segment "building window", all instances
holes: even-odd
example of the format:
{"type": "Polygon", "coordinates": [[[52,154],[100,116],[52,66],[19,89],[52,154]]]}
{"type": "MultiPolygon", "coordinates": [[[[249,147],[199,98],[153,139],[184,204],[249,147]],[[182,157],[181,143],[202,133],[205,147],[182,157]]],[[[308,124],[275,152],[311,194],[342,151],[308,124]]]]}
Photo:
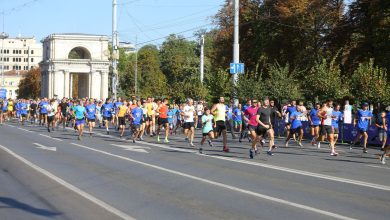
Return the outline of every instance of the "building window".
{"type": "Polygon", "coordinates": [[[30,69],[33,69],[35,67],[31,66],[30,69]]]}
{"type": "Polygon", "coordinates": [[[31,50],[31,54],[34,54],[34,50],[31,50]]]}
{"type": "Polygon", "coordinates": [[[31,58],[31,62],[34,62],[34,58],[31,58]]]}
{"type": "Polygon", "coordinates": [[[26,50],[24,50],[24,54],[27,54],[29,52],[26,50]]]}

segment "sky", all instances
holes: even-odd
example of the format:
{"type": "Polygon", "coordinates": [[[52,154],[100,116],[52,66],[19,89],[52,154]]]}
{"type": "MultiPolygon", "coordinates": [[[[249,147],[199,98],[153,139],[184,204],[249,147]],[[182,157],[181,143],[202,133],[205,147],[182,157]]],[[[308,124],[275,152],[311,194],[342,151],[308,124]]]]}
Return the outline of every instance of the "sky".
{"type": "MultiPolygon", "coordinates": [[[[1,21],[4,20],[4,30],[1,22],[0,30],[6,32],[11,37],[16,37],[20,35],[23,37],[35,37],[38,41],[53,33],[80,33],[106,35],[111,36],[112,32],[112,0],[0,0],[0,9],[1,21]]],[[[193,33],[201,28],[212,29],[212,21],[211,17],[215,15],[225,2],[225,0],[117,0],[118,6],[117,11],[118,29],[120,41],[136,43],[140,46],[150,43],[158,45],[162,43],[167,36],[171,34],[179,34],[189,39],[194,39],[193,33]]]]}

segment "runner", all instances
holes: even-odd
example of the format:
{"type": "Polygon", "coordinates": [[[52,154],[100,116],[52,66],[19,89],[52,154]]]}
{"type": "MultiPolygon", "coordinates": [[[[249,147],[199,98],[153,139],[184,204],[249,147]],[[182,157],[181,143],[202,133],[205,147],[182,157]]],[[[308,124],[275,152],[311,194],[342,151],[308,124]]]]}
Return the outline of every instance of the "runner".
{"type": "Polygon", "coordinates": [[[341,108],[339,104],[337,104],[336,103],[335,108],[332,114],[332,125],[334,129],[334,145],[336,145],[338,139],[339,133],[339,124],[341,120],[342,122],[343,116],[343,115],[340,110],[340,108],[341,108]]]}
{"type": "Polygon", "coordinates": [[[123,101],[123,102],[116,111],[116,117],[118,121],[119,130],[120,136],[120,138],[122,138],[125,130],[126,128],[126,118],[125,118],[128,111],[129,110],[127,104],[128,104],[126,100],[123,101]]]}
{"type": "Polygon", "coordinates": [[[269,150],[268,148],[267,153],[269,156],[273,156],[272,150],[274,145],[274,131],[272,127],[271,121],[271,117],[273,109],[269,106],[269,99],[265,97],[264,102],[264,103],[261,108],[259,108],[257,112],[256,121],[258,124],[258,126],[256,130],[257,135],[262,139],[265,139],[266,134],[269,138],[269,150]]]}
{"type": "Polygon", "coordinates": [[[320,110],[321,106],[319,103],[316,103],[315,108],[311,109],[308,118],[310,126],[311,134],[312,138],[311,143],[314,147],[315,144],[317,144],[317,140],[319,139],[320,133],[320,124],[321,120],[320,119],[317,115],[319,110],[320,110]]]}
{"type": "Polygon", "coordinates": [[[379,116],[377,120],[376,121],[375,126],[377,127],[378,131],[379,140],[382,142],[381,151],[384,151],[385,145],[386,147],[387,137],[387,123],[388,123],[386,119],[386,112],[384,111],[382,111],[379,116]]]}
{"type": "Polygon", "coordinates": [[[3,125],[4,115],[3,116],[3,111],[4,103],[3,98],[0,98],[0,125],[3,125]]]}
{"type": "Polygon", "coordinates": [[[254,99],[255,100],[251,100],[251,106],[246,109],[244,113],[244,119],[247,123],[248,124],[248,128],[252,142],[251,148],[249,151],[249,156],[252,160],[253,159],[255,154],[257,154],[258,150],[257,149],[257,144],[259,141],[256,131],[257,129],[258,123],[256,119],[257,117],[258,107],[257,103],[258,101],[254,99]]]}
{"type": "Polygon", "coordinates": [[[106,129],[107,135],[109,135],[109,122],[111,122],[113,126],[114,124],[114,120],[112,116],[113,112],[113,104],[112,104],[110,99],[108,98],[107,97],[105,104],[103,104],[102,109],[103,115],[103,119],[106,129]]]}
{"type": "MultiPolygon", "coordinates": [[[[291,117],[290,117],[292,113],[296,111],[296,102],[297,101],[293,100],[287,106],[285,109],[284,114],[284,115],[286,118],[286,126],[285,124],[286,130],[286,135],[288,138],[291,127],[291,117]]],[[[292,137],[296,140],[295,133],[292,137]]]]}
{"type": "Polygon", "coordinates": [[[201,154],[203,153],[203,149],[202,147],[208,135],[209,138],[208,142],[211,147],[213,146],[212,141],[214,138],[213,125],[212,127],[214,117],[210,113],[210,109],[206,107],[204,110],[205,114],[203,115],[201,119],[203,127],[202,130],[202,136],[201,145],[199,149],[199,153],[201,154]]]}
{"type": "Polygon", "coordinates": [[[113,103],[114,112],[113,110],[112,115],[112,116],[114,120],[115,126],[115,130],[119,130],[119,126],[120,128],[118,117],[117,117],[120,106],[124,105],[123,104],[122,99],[121,97],[118,97],[116,102],[113,103]]]}
{"type": "Polygon", "coordinates": [[[32,103],[30,105],[30,123],[32,124],[34,123],[35,125],[37,118],[37,110],[38,106],[35,100],[32,100],[32,103]]]}
{"type": "Polygon", "coordinates": [[[147,116],[146,121],[147,119],[146,126],[146,131],[150,131],[149,132],[150,137],[153,137],[153,126],[154,126],[153,122],[155,117],[155,113],[153,109],[153,106],[152,97],[148,97],[146,106],[147,112],[147,116]]]}
{"type": "Polygon", "coordinates": [[[10,97],[8,100],[7,112],[8,110],[8,120],[9,120],[14,117],[14,102],[10,97]]]}
{"type": "Polygon", "coordinates": [[[8,107],[8,103],[7,99],[4,99],[3,102],[2,113],[3,111],[3,122],[5,122],[8,118],[8,113],[7,115],[8,107]]]}
{"type": "MultiPolygon", "coordinates": [[[[389,153],[390,155],[390,146],[389,142],[390,138],[390,123],[384,123],[386,124],[387,136],[387,142],[385,147],[384,147],[382,155],[380,156],[380,160],[382,164],[386,164],[386,158],[389,153]]],[[[388,106],[386,109],[388,111],[386,115],[386,121],[390,121],[390,110],[388,106]]]]}
{"type": "Polygon", "coordinates": [[[204,114],[204,110],[203,101],[199,101],[197,104],[196,108],[197,114],[197,123],[196,128],[199,129],[197,128],[202,128],[202,115],[204,114]]]}
{"type": "Polygon", "coordinates": [[[55,121],[54,118],[56,113],[55,109],[55,105],[54,104],[55,100],[53,98],[51,101],[50,99],[50,104],[42,105],[45,106],[45,107],[47,114],[46,113],[47,119],[47,128],[49,133],[51,131],[50,126],[52,127],[52,131],[54,131],[55,123],[54,125],[55,121]]]}
{"type": "Polygon", "coordinates": [[[21,123],[23,127],[24,125],[25,120],[27,120],[28,112],[28,107],[27,100],[23,99],[22,99],[19,105],[20,111],[21,123]]]}
{"type": "Polygon", "coordinates": [[[97,110],[95,103],[93,99],[91,99],[90,98],[89,103],[85,108],[86,108],[86,113],[87,119],[89,130],[90,137],[92,137],[93,132],[93,128],[95,127],[96,116],[97,110]]]}
{"type": "Polygon", "coordinates": [[[323,119],[323,130],[325,135],[327,135],[327,138],[331,146],[331,156],[336,156],[339,154],[335,151],[334,138],[334,129],[332,126],[332,117],[333,109],[332,107],[333,103],[331,100],[327,100],[325,106],[321,108],[317,115],[321,118],[323,119]]]}
{"type": "Polygon", "coordinates": [[[367,153],[367,143],[368,137],[367,130],[368,132],[369,123],[373,115],[372,114],[368,109],[368,103],[366,102],[362,104],[362,109],[357,110],[356,116],[353,123],[354,127],[357,125],[357,128],[359,133],[356,137],[352,144],[351,143],[350,150],[363,136],[363,153],[367,153]]]}
{"type": "MultiPolygon", "coordinates": [[[[242,124],[243,125],[242,130],[240,134],[239,141],[241,143],[243,138],[249,138],[247,139],[251,142],[248,135],[248,124],[246,120],[244,119],[245,117],[243,117],[242,124]]],[[[245,116],[245,113],[248,107],[249,108],[252,104],[252,100],[250,99],[248,99],[245,105],[242,107],[241,112],[243,116],[245,116]]],[[[247,115],[246,115],[246,118],[250,117],[247,115]]]]}
{"type": "Polygon", "coordinates": [[[291,124],[289,135],[287,137],[285,142],[285,146],[288,147],[289,143],[289,141],[297,132],[298,134],[298,144],[300,147],[304,147],[303,146],[301,142],[303,137],[303,132],[301,120],[303,114],[301,111],[301,106],[296,106],[296,111],[294,111],[289,115],[291,124]]]}
{"type": "Polygon", "coordinates": [[[39,120],[39,125],[45,126],[45,125],[47,121],[47,113],[48,115],[47,109],[47,105],[49,105],[46,98],[43,98],[39,104],[38,107],[40,115],[39,120]]]}
{"type": "Polygon", "coordinates": [[[83,130],[85,122],[85,115],[87,114],[86,109],[82,100],[78,100],[77,103],[78,104],[74,107],[75,121],[76,119],[75,124],[79,133],[78,138],[78,140],[82,140],[83,130]]]}
{"type": "Polygon", "coordinates": [[[99,125],[99,128],[103,127],[102,126],[102,107],[103,103],[100,99],[96,106],[96,119],[99,125]]]}
{"type": "MultiPolygon", "coordinates": [[[[281,118],[282,114],[281,113],[275,105],[275,101],[274,100],[270,100],[270,108],[272,109],[271,114],[271,124],[274,131],[274,135],[278,135],[279,133],[276,129],[278,128],[277,123],[278,122],[277,118],[281,118]]],[[[274,148],[276,148],[275,144],[273,147],[274,148]]]]}
{"type": "MultiPolygon", "coordinates": [[[[239,132],[241,134],[242,130],[242,115],[241,108],[242,108],[241,104],[238,104],[238,106],[234,106],[232,114],[233,116],[234,126],[234,130],[239,132]]],[[[240,137],[241,139],[241,135],[240,134],[240,137]]]]}
{"type": "Polygon", "coordinates": [[[184,133],[186,136],[185,140],[189,142],[189,144],[191,147],[195,147],[193,143],[194,136],[195,130],[195,125],[194,118],[196,114],[196,113],[195,109],[193,105],[193,101],[190,97],[188,100],[187,98],[187,105],[184,107],[182,112],[181,113],[184,118],[184,122],[183,126],[184,130],[184,133]]]}
{"type": "Polygon", "coordinates": [[[59,123],[62,123],[63,127],[63,130],[65,130],[67,118],[68,114],[67,116],[68,108],[68,104],[66,98],[63,98],[60,104],[59,105],[59,123]]]}
{"type": "Polygon", "coordinates": [[[225,152],[229,152],[229,148],[227,146],[227,134],[225,122],[226,118],[226,113],[227,111],[226,106],[224,103],[224,97],[220,97],[219,99],[219,103],[215,104],[214,105],[211,110],[211,112],[215,117],[215,126],[217,134],[216,138],[217,137],[219,137],[222,133],[223,137],[223,151],[225,152]]]}
{"type": "Polygon", "coordinates": [[[228,126],[230,130],[231,136],[232,134],[232,139],[236,139],[235,132],[234,134],[234,129],[233,112],[233,101],[232,99],[229,105],[225,105],[226,107],[226,120],[225,125],[229,125],[228,126]]]}
{"type": "Polygon", "coordinates": [[[155,112],[159,113],[158,125],[157,134],[157,140],[159,143],[160,139],[160,131],[163,126],[165,130],[165,142],[168,143],[169,143],[168,139],[169,131],[169,127],[168,114],[167,116],[168,110],[168,99],[164,98],[162,102],[157,109],[157,111],[155,112]]]}
{"type": "Polygon", "coordinates": [[[130,117],[132,120],[131,129],[132,127],[132,137],[133,143],[136,143],[136,138],[139,137],[139,140],[143,140],[142,137],[142,132],[141,125],[145,120],[144,115],[144,111],[141,107],[141,101],[137,101],[136,104],[137,106],[132,110],[131,111],[130,117]]]}

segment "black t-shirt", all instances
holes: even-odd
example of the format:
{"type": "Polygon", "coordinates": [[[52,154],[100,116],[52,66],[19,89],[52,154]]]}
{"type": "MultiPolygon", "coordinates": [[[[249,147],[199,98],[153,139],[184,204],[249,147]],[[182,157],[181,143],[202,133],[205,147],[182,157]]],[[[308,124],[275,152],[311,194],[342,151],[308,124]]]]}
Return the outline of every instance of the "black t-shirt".
{"type": "Polygon", "coordinates": [[[61,102],[59,105],[61,109],[61,112],[65,113],[67,109],[68,105],[69,104],[65,103],[61,102]]]}
{"type": "Polygon", "coordinates": [[[274,124],[276,120],[276,119],[278,116],[277,111],[278,113],[278,110],[276,106],[272,107],[271,108],[271,123],[274,124]]]}
{"type": "Polygon", "coordinates": [[[32,111],[34,111],[35,112],[37,108],[37,104],[34,103],[30,105],[31,112],[32,111]]]}
{"type": "Polygon", "coordinates": [[[257,114],[258,115],[260,116],[259,119],[263,124],[268,124],[266,125],[270,124],[270,119],[272,111],[273,110],[269,107],[266,108],[262,106],[262,107],[258,109],[257,114]]]}

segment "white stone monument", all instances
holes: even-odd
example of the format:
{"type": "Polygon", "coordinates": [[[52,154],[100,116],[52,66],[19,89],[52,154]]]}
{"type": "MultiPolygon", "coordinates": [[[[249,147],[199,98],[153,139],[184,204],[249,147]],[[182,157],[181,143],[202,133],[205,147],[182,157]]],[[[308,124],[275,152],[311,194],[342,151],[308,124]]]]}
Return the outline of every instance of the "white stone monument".
{"type": "Polygon", "coordinates": [[[41,70],[41,96],[52,98],[55,94],[61,99],[62,97],[75,98],[82,98],[86,97],[103,99],[108,97],[108,78],[110,62],[109,61],[108,37],[99,35],[73,34],[51,34],[43,40],[43,59],[40,64],[41,70]]]}

